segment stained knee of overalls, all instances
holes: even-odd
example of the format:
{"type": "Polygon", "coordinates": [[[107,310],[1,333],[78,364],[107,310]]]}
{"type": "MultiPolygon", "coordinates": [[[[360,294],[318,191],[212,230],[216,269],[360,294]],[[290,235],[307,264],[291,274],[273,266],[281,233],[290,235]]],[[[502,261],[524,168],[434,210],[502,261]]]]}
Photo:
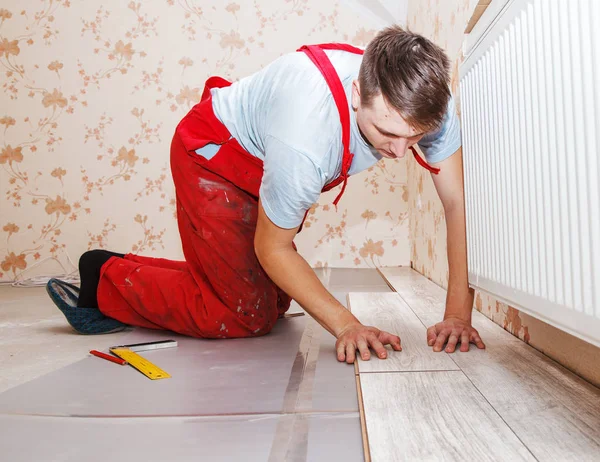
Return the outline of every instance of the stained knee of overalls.
{"type": "Polygon", "coordinates": [[[272,329],[278,317],[272,315],[273,309],[265,309],[263,302],[259,300],[258,305],[253,306],[249,303],[240,298],[236,309],[220,313],[220,315],[215,313],[211,316],[214,329],[214,334],[205,329],[205,336],[212,338],[241,338],[258,337],[268,334],[272,329]]]}
{"type": "Polygon", "coordinates": [[[248,326],[251,336],[258,336],[267,334],[271,331],[278,317],[278,298],[276,290],[270,281],[265,281],[258,284],[252,292],[238,298],[238,303],[235,309],[236,314],[243,323],[248,326]]]}
{"type": "Polygon", "coordinates": [[[278,315],[279,317],[283,317],[285,313],[289,310],[291,304],[292,298],[288,295],[282,290],[278,288],[277,291],[278,299],[277,303],[278,315]]]}

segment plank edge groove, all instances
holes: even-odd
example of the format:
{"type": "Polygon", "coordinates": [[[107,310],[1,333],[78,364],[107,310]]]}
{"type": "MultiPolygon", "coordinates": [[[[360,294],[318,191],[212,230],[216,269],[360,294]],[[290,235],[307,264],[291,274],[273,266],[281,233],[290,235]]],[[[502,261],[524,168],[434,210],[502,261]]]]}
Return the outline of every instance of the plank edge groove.
{"type": "Polygon", "coordinates": [[[366,419],[363,400],[361,384],[360,375],[356,374],[356,385],[358,398],[361,429],[365,462],[371,462],[370,452],[369,441],[366,423],[366,419]]]}

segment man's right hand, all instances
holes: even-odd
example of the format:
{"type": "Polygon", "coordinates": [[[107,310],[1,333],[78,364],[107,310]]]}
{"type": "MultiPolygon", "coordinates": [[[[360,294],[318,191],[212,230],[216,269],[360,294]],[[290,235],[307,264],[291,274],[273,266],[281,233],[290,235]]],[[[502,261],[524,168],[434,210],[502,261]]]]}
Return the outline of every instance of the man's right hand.
{"type": "Polygon", "coordinates": [[[346,361],[349,365],[355,362],[356,355],[357,348],[363,360],[370,360],[370,349],[371,347],[380,359],[387,359],[387,351],[384,346],[388,344],[396,351],[402,350],[400,337],[378,329],[374,327],[366,326],[359,324],[355,324],[345,329],[339,333],[336,345],[337,359],[341,362],[346,361]]]}
{"type": "Polygon", "coordinates": [[[357,348],[363,360],[368,360],[370,356],[369,348],[373,349],[379,358],[387,358],[387,351],[383,345],[389,344],[397,351],[401,351],[400,338],[376,328],[362,325],[354,315],[348,310],[324,287],[306,261],[294,250],[293,241],[299,228],[289,229],[279,228],[268,217],[259,199],[259,211],[255,236],[255,253],[262,267],[276,285],[301,305],[320,325],[337,338],[336,349],[338,360],[354,363],[357,348]]]}

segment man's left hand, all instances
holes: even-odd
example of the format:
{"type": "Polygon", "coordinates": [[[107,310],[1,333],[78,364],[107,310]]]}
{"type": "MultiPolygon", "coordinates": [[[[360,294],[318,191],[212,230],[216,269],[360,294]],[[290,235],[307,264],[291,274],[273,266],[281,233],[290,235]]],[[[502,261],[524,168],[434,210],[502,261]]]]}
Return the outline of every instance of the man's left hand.
{"type": "Polygon", "coordinates": [[[450,353],[454,352],[457,344],[460,340],[460,351],[465,352],[469,351],[469,343],[475,343],[479,349],[484,349],[485,345],[482,341],[477,330],[472,327],[471,324],[459,318],[448,317],[441,322],[429,327],[427,331],[427,341],[429,346],[433,346],[435,352],[441,352],[447,340],[446,352],[450,353]]]}

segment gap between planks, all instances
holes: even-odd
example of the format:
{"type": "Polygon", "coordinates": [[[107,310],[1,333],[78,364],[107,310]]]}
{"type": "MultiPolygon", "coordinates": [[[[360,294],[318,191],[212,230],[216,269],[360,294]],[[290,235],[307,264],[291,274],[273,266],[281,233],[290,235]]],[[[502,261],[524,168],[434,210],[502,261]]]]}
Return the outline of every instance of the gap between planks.
{"type": "MultiPolygon", "coordinates": [[[[353,366],[354,366],[356,384],[358,405],[359,405],[359,411],[363,449],[364,454],[365,462],[371,462],[369,441],[365,415],[364,406],[360,376],[358,369],[358,363],[355,359],[353,366]]],[[[350,305],[349,292],[346,296],[346,304],[347,308],[351,313],[351,307],[350,305]]]]}
{"type": "Polygon", "coordinates": [[[355,374],[357,393],[358,397],[359,411],[361,430],[365,462],[371,462],[369,441],[365,415],[360,376],[356,370],[356,361],[355,366],[356,376],[355,374]]]}

